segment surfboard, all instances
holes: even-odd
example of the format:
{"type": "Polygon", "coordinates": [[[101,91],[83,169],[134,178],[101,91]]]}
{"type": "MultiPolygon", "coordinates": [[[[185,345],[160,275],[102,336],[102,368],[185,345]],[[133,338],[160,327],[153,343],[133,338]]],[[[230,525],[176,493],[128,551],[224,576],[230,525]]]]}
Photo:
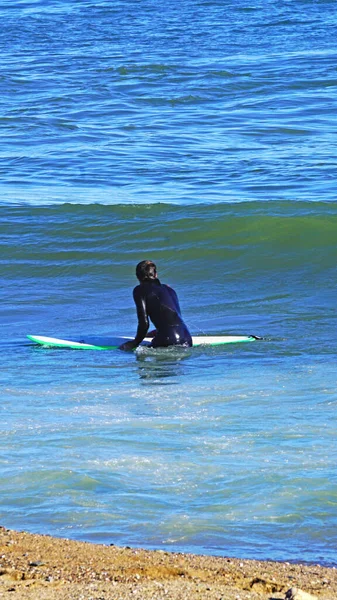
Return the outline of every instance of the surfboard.
{"type": "MultiPolygon", "coordinates": [[[[27,335],[30,340],[35,343],[46,347],[59,348],[66,348],[86,350],[111,350],[118,349],[121,344],[132,339],[131,337],[97,338],[87,338],[75,340],[68,340],[45,336],[27,335]]],[[[251,342],[256,340],[258,336],[192,336],[193,346],[217,346],[227,344],[246,342],[251,342]]],[[[145,338],[141,345],[146,346],[150,346],[152,338],[145,338]]]]}

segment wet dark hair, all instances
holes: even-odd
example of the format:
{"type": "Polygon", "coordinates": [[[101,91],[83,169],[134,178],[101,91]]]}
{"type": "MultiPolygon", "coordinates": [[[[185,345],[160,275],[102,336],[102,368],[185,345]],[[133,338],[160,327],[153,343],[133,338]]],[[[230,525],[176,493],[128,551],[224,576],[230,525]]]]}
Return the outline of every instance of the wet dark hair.
{"type": "Polygon", "coordinates": [[[156,266],[152,261],[148,260],[144,260],[139,263],[138,264],[136,268],[136,275],[139,281],[142,281],[155,280],[157,276],[157,273],[156,266]]]}

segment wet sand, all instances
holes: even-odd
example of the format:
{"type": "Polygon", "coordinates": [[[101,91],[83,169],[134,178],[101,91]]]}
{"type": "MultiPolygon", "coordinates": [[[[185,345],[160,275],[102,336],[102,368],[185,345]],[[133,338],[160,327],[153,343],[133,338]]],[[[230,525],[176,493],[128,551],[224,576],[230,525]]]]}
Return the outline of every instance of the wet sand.
{"type": "Polygon", "coordinates": [[[267,562],[203,556],[100,545],[13,531],[0,527],[0,598],[31,600],[122,600],[127,599],[176,600],[197,599],[220,600],[284,600],[286,592],[291,588],[298,588],[319,598],[333,600],[337,598],[337,569],[317,565],[307,566],[298,564],[267,562]]]}

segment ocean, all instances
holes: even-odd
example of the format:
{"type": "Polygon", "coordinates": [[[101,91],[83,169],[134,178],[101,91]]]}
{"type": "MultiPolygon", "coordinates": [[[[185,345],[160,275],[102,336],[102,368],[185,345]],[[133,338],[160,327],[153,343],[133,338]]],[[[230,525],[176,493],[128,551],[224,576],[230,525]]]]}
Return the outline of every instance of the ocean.
{"type": "Polygon", "coordinates": [[[336,323],[337,207],[336,203],[337,127],[336,4],[328,0],[172,0],[84,1],[76,0],[4,0],[1,4],[0,57],[0,245],[2,349],[0,424],[0,523],[6,527],[94,542],[236,557],[337,564],[336,323]],[[251,344],[135,352],[59,350],[34,346],[26,334],[64,337],[135,335],[137,320],[132,296],[137,262],[147,258],[156,262],[160,279],[177,290],[185,320],[193,335],[258,335],[264,339],[251,344]]]}

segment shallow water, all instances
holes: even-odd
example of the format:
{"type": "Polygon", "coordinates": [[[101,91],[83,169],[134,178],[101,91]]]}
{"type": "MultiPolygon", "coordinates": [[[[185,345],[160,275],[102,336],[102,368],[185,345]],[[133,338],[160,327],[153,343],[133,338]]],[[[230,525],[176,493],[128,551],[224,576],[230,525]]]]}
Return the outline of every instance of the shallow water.
{"type": "Polygon", "coordinates": [[[233,556],[336,563],[336,325],[335,292],[337,211],[335,201],[336,143],[335,4],[325,1],[231,3],[186,1],[163,7],[157,2],[100,3],[52,1],[2,2],[0,113],[2,133],[0,214],[2,334],[0,473],[0,521],[9,527],[92,541],[233,556]],[[193,334],[258,334],[262,341],[219,348],[127,353],[50,350],[33,346],[24,336],[34,334],[62,337],[93,335],[132,335],[137,327],[132,297],[135,263],[148,257],[157,262],[160,277],[177,290],[185,319],[193,334]]]}

